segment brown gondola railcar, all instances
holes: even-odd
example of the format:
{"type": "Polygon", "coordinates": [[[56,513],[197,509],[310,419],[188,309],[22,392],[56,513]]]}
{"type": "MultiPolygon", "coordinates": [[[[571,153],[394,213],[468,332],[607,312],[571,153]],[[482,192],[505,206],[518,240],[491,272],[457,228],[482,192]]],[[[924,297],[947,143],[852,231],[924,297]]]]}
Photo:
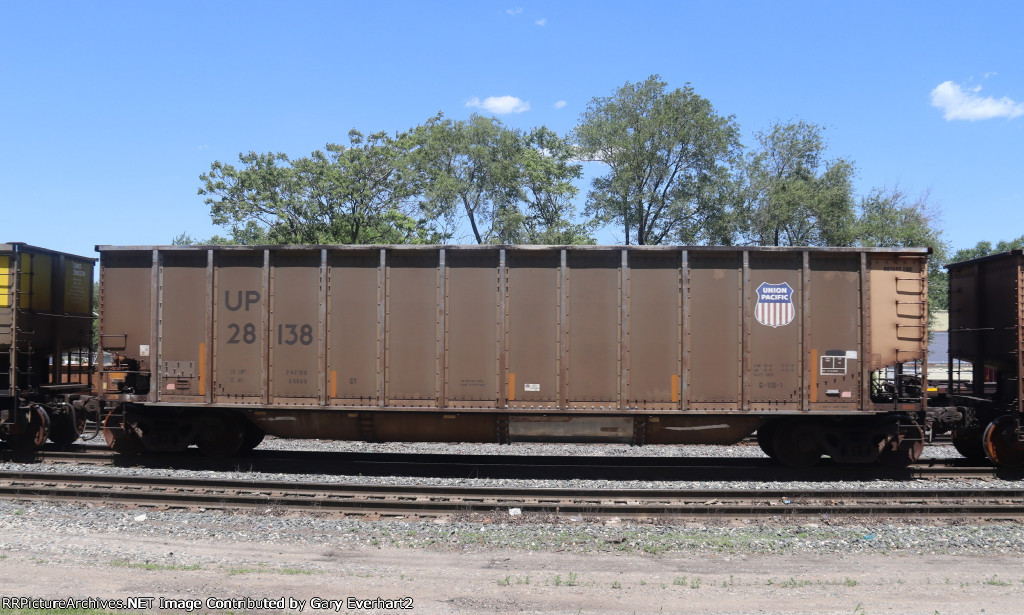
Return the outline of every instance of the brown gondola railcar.
{"type": "Polygon", "coordinates": [[[959,451],[968,458],[980,460],[986,457],[998,465],[1017,466],[1024,464],[1024,447],[1022,443],[1021,420],[1024,415],[1024,386],[1022,382],[1024,347],[1024,252],[1017,250],[948,265],[949,277],[950,380],[967,380],[970,384],[953,391],[950,401],[965,410],[966,422],[953,433],[953,440],[959,451]],[[970,365],[970,378],[965,378],[953,372],[965,364],[970,365]]]}
{"type": "Polygon", "coordinates": [[[386,441],[604,441],[637,444],[732,443],[757,430],[763,448],[785,464],[808,464],[827,454],[840,461],[907,463],[919,454],[925,425],[927,249],[536,246],[223,246],[99,247],[101,272],[101,346],[118,360],[102,372],[102,391],[109,408],[108,436],[121,450],[179,450],[194,444],[212,454],[230,454],[257,444],[264,433],[282,437],[386,441]]]}
{"type": "MultiPolygon", "coordinates": [[[[0,243],[0,437],[13,449],[34,449],[48,439],[64,445],[78,439],[85,421],[85,404],[91,390],[93,321],[92,300],[95,259],[77,256],[19,243],[0,243]]],[[[99,404],[93,399],[88,408],[98,413],[99,404]]]]}

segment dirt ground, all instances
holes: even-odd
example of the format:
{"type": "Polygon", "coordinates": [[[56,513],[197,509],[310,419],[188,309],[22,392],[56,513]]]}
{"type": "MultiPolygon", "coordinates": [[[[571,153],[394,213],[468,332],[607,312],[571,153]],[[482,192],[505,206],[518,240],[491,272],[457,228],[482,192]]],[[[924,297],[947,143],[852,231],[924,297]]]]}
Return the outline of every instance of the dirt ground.
{"type": "Polygon", "coordinates": [[[263,605],[273,612],[329,613],[514,614],[681,613],[788,613],[866,615],[884,613],[960,614],[1020,614],[1024,600],[1024,563],[1017,557],[873,555],[821,556],[738,555],[724,556],[580,554],[481,549],[458,552],[371,546],[347,547],[225,542],[215,543],[133,537],[133,556],[129,561],[112,559],[105,547],[125,541],[124,535],[91,533],[72,537],[75,549],[6,545],[0,558],[0,593],[2,597],[127,599],[152,597],[154,612],[162,599],[198,599],[198,604],[164,604],[166,611],[260,612],[263,605]],[[275,600],[266,604],[207,602],[211,599],[275,600]],[[396,603],[373,603],[378,598],[396,603]]]}

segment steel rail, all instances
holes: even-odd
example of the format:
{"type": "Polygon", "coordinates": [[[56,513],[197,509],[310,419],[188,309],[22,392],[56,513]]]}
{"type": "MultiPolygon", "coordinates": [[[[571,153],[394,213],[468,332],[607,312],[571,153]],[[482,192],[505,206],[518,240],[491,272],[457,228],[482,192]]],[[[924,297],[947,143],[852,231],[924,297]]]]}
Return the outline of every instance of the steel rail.
{"type": "Polygon", "coordinates": [[[108,475],[104,476],[42,472],[0,472],[0,497],[21,500],[66,501],[114,501],[127,504],[191,508],[269,508],[345,514],[435,516],[465,513],[491,513],[516,508],[526,513],[655,519],[679,517],[726,517],[759,518],[818,515],[899,516],[907,517],[960,516],[1007,518],[1024,518],[1024,489],[816,490],[811,489],[739,490],[505,488],[406,485],[394,486],[338,483],[247,480],[212,480],[108,475]]]}

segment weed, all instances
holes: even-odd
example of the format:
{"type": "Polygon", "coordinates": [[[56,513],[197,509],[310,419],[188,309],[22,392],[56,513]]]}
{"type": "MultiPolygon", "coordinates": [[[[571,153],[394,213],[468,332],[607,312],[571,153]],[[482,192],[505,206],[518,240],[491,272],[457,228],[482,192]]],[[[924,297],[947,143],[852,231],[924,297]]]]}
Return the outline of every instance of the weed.
{"type": "Polygon", "coordinates": [[[984,585],[999,586],[1007,586],[1011,584],[1009,582],[998,579],[996,575],[993,575],[991,578],[984,581],[984,585]]]}
{"type": "Polygon", "coordinates": [[[511,583],[511,578],[510,576],[506,576],[505,578],[500,580],[497,582],[498,586],[509,586],[511,583]]]}
{"type": "Polygon", "coordinates": [[[312,575],[317,572],[308,570],[295,568],[284,568],[274,571],[281,574],[290,575],[312,575]]]}
{"type": "Polygon", "coordinates": [[[611,584],[612,589],[621,589],[621,583],[617,580],[611,584]]]}
{"type": "Polygon", "coordinates": [[[140,563],[134,563],[124,559],[119,559],[111,562],[111,566],[127,568],[135,568],[153,571],[170,570],[180,570],[184,571],[191,570],[198,570],[202,567],[198,564],[191,565],[159,564],[150,562],[140,563]]]}
{"type": "Polygon", "coordinates": [[[261,568],[232,568],[228,570],[228,575],[238,575],[267,572],[266,570],[261,568]]]}
{"type": "Polygon", "coordinates": [[[813,584],[811,581],[799,581],[792,577],[787,581],[783,581],[780,585],[780,587],[785,588],[792,588],[805,587],[813,584]]]}

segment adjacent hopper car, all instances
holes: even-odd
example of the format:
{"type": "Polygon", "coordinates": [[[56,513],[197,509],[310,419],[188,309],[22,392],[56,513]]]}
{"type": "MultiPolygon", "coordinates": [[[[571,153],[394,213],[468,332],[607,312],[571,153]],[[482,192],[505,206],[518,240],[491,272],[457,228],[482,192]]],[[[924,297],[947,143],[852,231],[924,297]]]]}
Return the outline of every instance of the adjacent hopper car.
{"type": "MultiPolygon", "coordinates": [[[[998,399],[953,390],[943,405],[928,405],[926,249],[535,246],[100,246],[99,353],[112,359],[97,372],[91,395],[74,390],[45,408],[97,412],[109,444],[118,451],[178,451],[194,445],[210,455],[230,455],[256,447],[264,436],[381,441],[493,442],[576,441],[642,444],[733,443],[755,432],[764,451],[786,465],[808,465],[827,455],[840,462],[905,465],[917,459],[928,436],[952,430],[963,451],[981,452],[1001,465],[1015,463],[1021,399],[1002,385],[998,399]]],[[[38,441],[43,428],[31,426],[30,400],[19,383],[10,385],[3,429],[10,443],[23,431],[38,441]]],[[[951,283],[951,300],[972,293],[975,314],[988,300],[951,283]]],[[[999,365],[1020,368],[1020,319],[1013,332],[1018,353],[999,365]]],[[[995,347],[987,341],[967,348],[976,354],[995,347]]],[[[966,353],[964,343],[953,333],[950,347],[966,353]]],[[[1021,294],[1019,265],[1013,293],[1021,294]]],[[[1009,283],[986,278],[986,288],[1009,283]]]]}
{"type": "Polygon", "coordinates": [[[1024,252],[1019,250],[949,265],[950,343],[949,382],[962,381],[970,384],[951,390],[950,402],[963,411],[964,419],[953,432],[953,442],[962,455],[971,459],[982,460],[987,457],[998,465],[1024,466],[1024,433],[1021,429],[1021,419],[1024,415],[1024,297],[1024,252]],[[971,372],[966,378],[954,372],[968,365],[971,372]]]}
{"type": "Polygon", "coordinates": [[[99,413],[100,401],[91,395],[93,317],[92,300],[95,259],[85,258],[17,243],[0,244],[0,435],[9,446],[19,449],[30,449],[42,445],[48,437],[58,444],[69,444],[79,438],[88,412],[99,413]]]}

